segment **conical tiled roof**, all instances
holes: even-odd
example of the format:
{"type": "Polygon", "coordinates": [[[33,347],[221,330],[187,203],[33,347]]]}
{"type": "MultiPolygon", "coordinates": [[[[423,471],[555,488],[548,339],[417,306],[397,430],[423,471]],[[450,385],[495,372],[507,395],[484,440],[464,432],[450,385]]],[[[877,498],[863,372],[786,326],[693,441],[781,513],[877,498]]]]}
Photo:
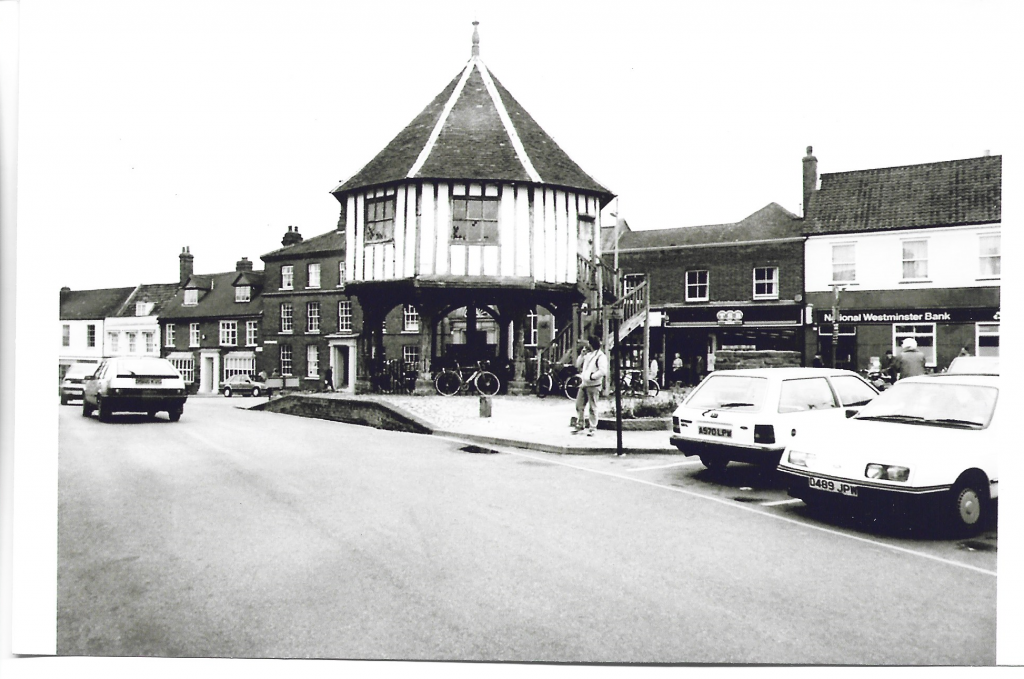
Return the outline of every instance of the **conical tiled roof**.
{"type": "Polygon", "coordinates": [[[534,182],[606,194],[610,198],[612,194],[580,168],[536,122],[490,72],[479,57],[474,43],[474,54],[464,68],[425,109],[372,160],[352,177],[332,191],[337,194],[364,187],[411,179],[435,179],[534,182]]]}

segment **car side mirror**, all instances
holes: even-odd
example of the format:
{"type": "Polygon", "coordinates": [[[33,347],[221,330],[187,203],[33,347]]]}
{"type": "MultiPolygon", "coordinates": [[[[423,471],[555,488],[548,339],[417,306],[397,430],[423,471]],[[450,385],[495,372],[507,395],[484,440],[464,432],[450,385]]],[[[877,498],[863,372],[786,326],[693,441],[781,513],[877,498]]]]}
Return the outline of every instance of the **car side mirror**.
{"type": "Polygon", "coordinates": [[[858,409],[851,408],[847,408],[849,409],[846,409],[845,414],[847,419],[854,417],[859,411],[858,409]]]}

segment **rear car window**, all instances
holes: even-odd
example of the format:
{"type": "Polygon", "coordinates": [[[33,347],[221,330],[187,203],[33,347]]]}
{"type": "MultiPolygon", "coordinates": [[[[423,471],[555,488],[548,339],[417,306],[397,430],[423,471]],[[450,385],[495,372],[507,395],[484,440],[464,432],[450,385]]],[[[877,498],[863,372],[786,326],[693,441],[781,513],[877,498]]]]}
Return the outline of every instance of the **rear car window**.
{"type": "Polygon", "coordinates": [[[96,371],[98,366],[95,364],[74,364],[70,366],[65,374],[65,379],[83,379],[92,375],[96,371]]]}
{"type": "Polygon", "coordinates": [[[725,407],[742,412],[759,411],[763,404],[769,381],[763,377],[720,374],[716,373],[707,378],[693,393],[686,402],[686,407],[699,408],[718,408],[725,407]]]}
{"type": "Polygon", "coordinates": [[[168,361],[160,359],[120,359],[117,365],[117,377],[137,377],[141,376],[164,377],[180,377],[180,374],[174,366],[168,361]]]}
{"type": "Polygon", "coordinates": [[[876,390],[857,377],[852,375],[838,375],[831,377],[831,381],[834,388],[838,395],[841,402],[844,406],[859,406],[864,405],[871,401],[877,394],[876,390]]]}
{"type": "Polygon", "coordinates": [[[827,381],[824,377],[783,380],[781,384],[778,412],[784,413],[833,408],[838,407],[834,395],[827,381]]]}

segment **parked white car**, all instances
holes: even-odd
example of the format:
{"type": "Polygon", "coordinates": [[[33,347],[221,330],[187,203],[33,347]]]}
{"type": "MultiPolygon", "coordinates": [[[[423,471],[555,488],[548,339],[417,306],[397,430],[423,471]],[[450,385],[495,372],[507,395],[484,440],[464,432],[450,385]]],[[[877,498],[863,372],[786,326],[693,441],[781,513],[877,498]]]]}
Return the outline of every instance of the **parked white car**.
{"type": "Polygon", "coordinates": [[[996,410],[998,398],[998,376],[947,373],[903,379],[841,424],[830,428],[812,428],[801,432],[790,442],[778,468],[787,483],[790,494],[809,504],[831,502],[857,506],[874,505],[920,517],[939,516],[962,534],[981,530],[998,495],[997,453],[1003,445],[996,410]]]}
{"type": "Polygon", "coordinates": [[[845,419],[845,408],[864,405],[876,397],[879,392],[858,374],[845,370],[818,368],[764,368],[717,371],[707,376],[674,412],[671,443],[687,456],[697,455],[705,466],[711,469],[724,468],[730,460],[776,466],[788,442],[808,421],[819,420],[838,422],[845,419]]]}
{"type": "Polygon", "coordinates": [[[117,357],[106,359],[101,363],[92,377],[85,382],[82,413],[86,418],[96,409],[100,421],[108,421],[112,412],[143,412],[154,418],[157,412],[166,411],[171,421],[175,422],[180,419],[187,396],[183,379],[179,372],[167,359],[152,357],[117,357]]]}

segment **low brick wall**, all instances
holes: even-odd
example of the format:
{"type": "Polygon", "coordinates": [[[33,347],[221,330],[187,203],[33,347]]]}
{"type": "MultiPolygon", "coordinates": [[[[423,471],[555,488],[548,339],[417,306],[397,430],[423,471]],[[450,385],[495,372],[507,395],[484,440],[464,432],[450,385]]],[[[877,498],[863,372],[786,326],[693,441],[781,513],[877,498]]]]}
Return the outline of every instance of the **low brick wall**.
{"type": "Polygon", "coordinates": [[[801,367],[801,352],[789,351],[759,350],[730,351],[726,350],[718,350],[715,355],[715,370],[730,370],[734,369],[784,367],[801,367]]]}
{"type": "Polygon", "coordinates": [[[414,415],[392,404],[364,398],[352,399],[342,397],[311,394],[291,394],[270,400],[252,408],[278,413],[368,426],[380,429],[426,434],[433,434],[433,428],[426,422],[414,415]]]}

